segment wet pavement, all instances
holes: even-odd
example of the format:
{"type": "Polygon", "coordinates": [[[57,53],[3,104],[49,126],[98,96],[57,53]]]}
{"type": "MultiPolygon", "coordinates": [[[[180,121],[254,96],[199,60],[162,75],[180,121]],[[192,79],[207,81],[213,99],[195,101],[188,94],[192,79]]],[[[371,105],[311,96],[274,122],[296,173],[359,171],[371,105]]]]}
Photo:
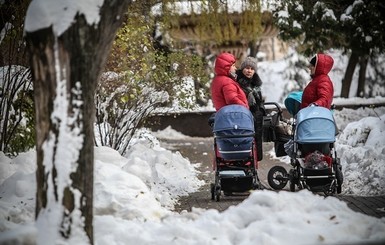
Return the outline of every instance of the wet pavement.
{"type": "MultiPolygon", "coordinates": [[[[210,185],[213,181],[212,161],[214,157],[213,146],[213,137],[204,138],[192,137],[187,137],[186,139],[180,140],[161,140],[162,147],[174,151],[179,151],[184,157],[189,159],[191,163],[198,164],[200,173],[198,177],[206,182],[198,191],[180,199],[180,204],[176,206],[175,211],[179,212],[185,210],[190,211],[194,208],[211,209],[216,209],[219,211],[223,211],[232,206],[240,203],[248,197],[248,193],[241,193],[236,195],[228,196],[221,195],[220,201],[211,200],[210,185]]],[[[348,207],[357,212],[380,218],[385,216],[385,196],[355,196],[349,195],[337,194],[333,196],[347,203],[348,207]]],[[[289,165],[274,159],[271,159],[268,153],[274,145],[270,143],[264,143],[264,159],[259,162],[258,175],[260,180],[266,189],[272,190],[267,181],[267,174],[271,167],[279,165],[289,169],[289,165]]],[[[287,187],[280,191],[288,191],[287,187]]]]}

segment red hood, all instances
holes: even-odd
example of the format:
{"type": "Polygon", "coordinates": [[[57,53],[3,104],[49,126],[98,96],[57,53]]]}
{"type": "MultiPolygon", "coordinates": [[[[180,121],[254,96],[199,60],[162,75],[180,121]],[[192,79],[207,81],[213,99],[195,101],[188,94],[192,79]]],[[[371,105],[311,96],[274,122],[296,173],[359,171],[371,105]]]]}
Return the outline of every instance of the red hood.
{"type": "Polygon", "coordinates": [[[324,54],[317,54],[316,64],[315,68],[316,67],[314,75],[317,76],[322,74],[326,75],[329,73],[333,66],[334,62],[333,58],[331,56],[324,54]]]}
{"type": "Polygon", "coordinates": [[[214,70],[216,75],[221,75],[228,76],[231,67],[236,61],[235,57],[231,54],[227,53],[222,53],[216,58],[214,70]]]}

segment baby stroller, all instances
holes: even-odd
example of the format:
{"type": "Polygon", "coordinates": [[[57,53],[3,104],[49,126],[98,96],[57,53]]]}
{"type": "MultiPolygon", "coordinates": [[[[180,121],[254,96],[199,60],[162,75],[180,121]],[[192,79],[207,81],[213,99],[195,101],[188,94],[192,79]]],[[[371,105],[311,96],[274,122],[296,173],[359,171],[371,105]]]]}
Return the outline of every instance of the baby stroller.
{"type": "Polygon", "coordinates": [[[229,105],[222,108],[216,113],[214,118],[209,119],[209,124],[213,127],[214,139],[214,146],[215,158],[213,164],[213,168],[215,172],[215,179],[211,186],[211,200],[220,201],[221,191],[226,195],[230,195],[234,192],[245,192],[260,187],[260,183],[257,174],[257,166],[254,133],[254,120],[252,114],[246,107],[239,105],[229,105]]]}
{"type": "Polygon", "coordinates": [[[286,156],[287,154],[284,149],[284,144],[290,140],[292,136],[292,126],[288,120],[283,117],[283,112],[280,105],[275,102],[265,102],[264,105],[268,113],[263,119],[263,142],[274,142],[274,147],[275,153],[277,157],[286,156]]]}
{"type": "Polygon", "coordinates": [[[270,186],[274,189],[278,190],[284,188],[288,181],[290,190],[294,192],[296,188],[301,189],[305,188],[313,192],[322,192],[326,195],[331,195],[337,193],[341,193],[341,189],[343,178],[341,168],[334,145],[335,142],[336,128],[332,112],[327,108],[315,106],[300,109],[297,114],[295,110],[291,112],[296,117],[293,124],[294,132],[292,140],[285,144],[285,149],[290,157],[292,167],[288,174],[284,167],[280,166],[275,166],[271,168],[268,174],[268,181],[270,186]]]}

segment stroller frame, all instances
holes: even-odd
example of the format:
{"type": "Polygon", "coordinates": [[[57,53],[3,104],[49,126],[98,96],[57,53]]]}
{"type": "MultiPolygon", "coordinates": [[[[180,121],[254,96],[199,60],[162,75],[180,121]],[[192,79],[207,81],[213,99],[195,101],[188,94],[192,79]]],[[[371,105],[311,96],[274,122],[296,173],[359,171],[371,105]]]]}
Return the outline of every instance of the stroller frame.
{"type": "Polygon", "coordinates": [[[296,121],[292,123],[293,133],[292,137],[293,143],[293,152],[290,156],[291,169],[287,172],[286,168],[279,166],[275,166],[271,168],[268,174],[268,182],[271,187],[276,190],[279,190],[284,188],[289,181],[289,190],[293,192],[297,189],[307,189],[313,192],[322,192],[326,195],[341,194],[343,179],[340,162],[334,147],[334,141],[336,140],[316,143],[302,142],[298,142],[297,135],[296,121]],[[304,163],[305,156],[315,151],[318,151],[324,155],[331,158],[331,164],[328,168],[318,169],[307,168],[304,163]]]}
{"type": "Polygon", "coordinates": [[[209,118],[209,125],[213,128],[214,136],[214,146],[215,158],[213,159],[214,181],[210,187],[212,200],[220,201],[222,192],[227,196],[237,193],[244,193],[261,187],[257,174],[257,168],[258,164],[256,159],[255,134],[252,114],[247,108],[239,105],[231,105],[215,113],[215,120],[214,115],[209,118]]]}
{"type": "MultiPolygon", "coordinates": [[[[326,195],[332,195],[336,193],[341,193],[341,189],[342,181],[340,181],[340,176],[342,176],[341,167],[339,163],[339,159],[335,150],[334,150],[332,154],[328,153],[332,156],[332,163],[330,168],[320,169],[309,169],[304,167],[303,159],[299,154],[296,158],[291,158],[291,164],[293,167],[289,172],[289,185],[290,191],[294,192],[297,185],[298,189],[305,188],[313,192],[322,192],[326,195]]],[[[330,143],[330,150],[334,149],[334,143],[330,143]]]]}
{"type": "Polygon", "coordinates": [[[285,129],[281,127],[285,125],[291,127],[290,122],[283,117],[283,112],[279,104],[275,102],[265,102],[264,105],[267,111],[268,111],[268,115],[264,116],[263,123],[263,142],[273,142],[276,156],[278,157],[287,155],[284,150],[284,143],[285,143],[292,138],[292,134],[285,131],[284,133],[285,129]]]}
{"type": "MultiPolygon", "coordinates": [[[[251,154],[248,158],[236,160],[226,160],[219,156],[218,152],[217,139],[218,137],[214,137],[215,165],[215,172],[214,183],[211,184],[211,199],[213,200],[220,201],[221,195],[222,190],[225,196],[233,195],[231,194],[236,193],[243,193],[250,190],[260,189],[261,187],[260,181],[257,174],[257,164],[254,163],[255,157],[255,144],[253,140],[251,154]]],[[[243,137],[246,135],[242,135],[238,137],[243,137]]]]}

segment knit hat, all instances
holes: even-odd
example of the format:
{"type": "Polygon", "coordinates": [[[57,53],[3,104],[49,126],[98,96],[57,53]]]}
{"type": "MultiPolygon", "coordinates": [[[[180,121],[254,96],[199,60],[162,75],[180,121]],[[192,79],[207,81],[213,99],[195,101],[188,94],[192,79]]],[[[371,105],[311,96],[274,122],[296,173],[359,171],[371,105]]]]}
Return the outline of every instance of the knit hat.
{"type": "Polygon", "coordinates": [[[252,57],[246,57],[244,61],[241,63],[241,67],[240,67],[242,71],[246,66],[248,66],[252,67],[256,72],[257,68],[257,59],[256,59],[252,57]]]}
{"type": "Polygon", "coordinates": [[[316,65],[317,56],[315,56],[317,55],[313,56],[311,60],[308,62],[315,67],[316,65]]]}

